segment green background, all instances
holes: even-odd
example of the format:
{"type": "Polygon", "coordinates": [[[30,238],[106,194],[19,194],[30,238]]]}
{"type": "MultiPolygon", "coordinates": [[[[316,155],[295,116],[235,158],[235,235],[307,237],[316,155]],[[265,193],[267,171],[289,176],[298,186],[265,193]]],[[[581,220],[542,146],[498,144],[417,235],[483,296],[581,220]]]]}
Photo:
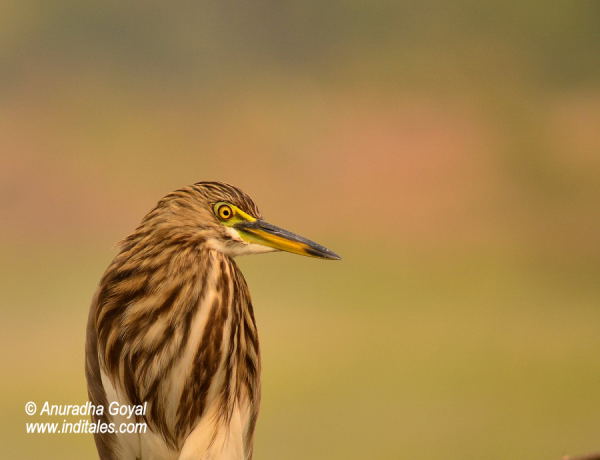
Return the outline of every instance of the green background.
{"type": "Polygon", "coordinates": [[[256,459],[547,459],[600,450],[600,26],[600,3],[594,2],[382,2],[86,2],[65,0],[50,2],[3,2],[0,18],[0,285],[2,312],[0,402],[3,458],[94,458],[91,435],[25,435],[24,422],[51,419],[24,415],[25,402],[84,403],[83,348],[87,310],[98,280],[124,238],[162,195],[199,180],[222,180],[237,185],[253,197],[269,221],[320,242],[343,256],[342,262],[321,261],[287,254],[272,254],[239,259],[253,295],[263,352],[263,403],[256,435],[256,459]]]}

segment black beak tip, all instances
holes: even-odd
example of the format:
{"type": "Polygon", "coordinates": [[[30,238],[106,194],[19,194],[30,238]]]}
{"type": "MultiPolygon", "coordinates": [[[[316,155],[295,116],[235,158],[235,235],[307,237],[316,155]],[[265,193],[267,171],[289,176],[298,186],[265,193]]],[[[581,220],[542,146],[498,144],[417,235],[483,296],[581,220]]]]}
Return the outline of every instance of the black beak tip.
{"type": "Polygon", "coordinates": [[[328,249],[321,246],[314,248],[309,248],[305,251],[310,255],[320,258],[332,260],[341,260],[341,256],[338,255],[332,251],[328,249]]]}
{"type": "Polygon", "coordinates": [[[334,260],[339,260],[343,259],[337,254],[330,251],[330,254],[328,256],[329,259],[334,260]]]}

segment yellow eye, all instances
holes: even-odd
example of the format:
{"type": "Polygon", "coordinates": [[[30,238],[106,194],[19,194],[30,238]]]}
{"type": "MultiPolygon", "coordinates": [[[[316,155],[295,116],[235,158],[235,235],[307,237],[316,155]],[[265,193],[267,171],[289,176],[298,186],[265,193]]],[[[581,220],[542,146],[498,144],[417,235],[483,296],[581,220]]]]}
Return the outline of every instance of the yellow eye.
{"type": "Polygon", "coordinates": [[[226,205],[221,205],[218,209],[218,215],[221,219],[226,220],[230,219],[232,217],[233,213],[233,212],[230,206],[226,205]]]}

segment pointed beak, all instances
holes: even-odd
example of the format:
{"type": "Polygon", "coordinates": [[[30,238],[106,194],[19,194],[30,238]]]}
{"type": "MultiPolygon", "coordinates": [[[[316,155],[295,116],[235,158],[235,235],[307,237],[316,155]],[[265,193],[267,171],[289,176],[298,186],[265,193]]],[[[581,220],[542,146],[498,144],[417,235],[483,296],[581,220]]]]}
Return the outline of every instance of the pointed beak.
{"type": "Polygon", "coordinates": [[[239,223],[233,226],[244,240],[250,243],[258,244],[280,250],[302,255],[328,259],[338,260],[342,258],[330,250],[308,239],[283,229],[259,219],[251,222],[246,221],[239,223]]]}

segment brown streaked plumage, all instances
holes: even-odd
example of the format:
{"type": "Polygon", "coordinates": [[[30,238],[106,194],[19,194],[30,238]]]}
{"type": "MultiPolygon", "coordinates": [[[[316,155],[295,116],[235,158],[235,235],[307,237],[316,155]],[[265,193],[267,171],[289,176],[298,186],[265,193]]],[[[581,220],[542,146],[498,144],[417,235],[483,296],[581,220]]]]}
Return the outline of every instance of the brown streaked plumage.
{"type": "Polygon", "coordinates": [[[102,277],[90,310],[86,344],[86,373],[89,397],[93,404],[106,406],[105,414],[94,421],[118,423],[133,421],[106,414],[111,401],[129,405],[147,403],[146,414],[137,420],[147,422],[148,432],[140,434],[107,433],[94,435],[101,459],[152,459],[219,458],[247,459],[252,457],[254,432],[260,400],[260,358],[258,338],[252,304],[246,283],[233,259],[236,255],[263,252],[279,249],[324,258],[339,258],[334,253],[310,241],[262,221],[257,207],[247,195],[233,186],[216,182],[200,182],[168,194],[146,215],[137,229],[121,243],[120,250],[102,277]]]}

